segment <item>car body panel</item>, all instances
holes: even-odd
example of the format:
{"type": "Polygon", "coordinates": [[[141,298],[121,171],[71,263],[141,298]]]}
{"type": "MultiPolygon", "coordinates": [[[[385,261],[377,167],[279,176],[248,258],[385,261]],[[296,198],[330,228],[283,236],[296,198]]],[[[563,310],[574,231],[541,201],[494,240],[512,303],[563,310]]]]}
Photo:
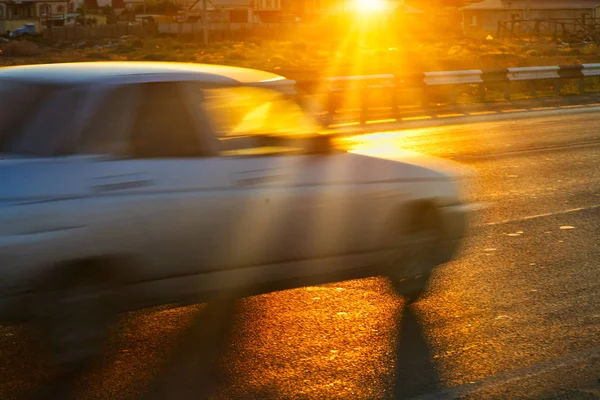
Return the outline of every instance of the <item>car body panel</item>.
{"type": "MultiPolygon", "coordinates": [[[[463,172],[453,164],[414,154],[386,154],[370,151],[360,151],[293,155],[219,156],[219,143],[208,116],[195,104],[188,107],[194,111],[194,131],[206,144],[207,155],[195,157],[137,158],[121,154],[76,154],[47,155],[41,156],[10,154],[0,158],[0,256],[0,319],[25,315],[23,298],[39,289],[37,284],[66,263],[107,257],[129,261],[117,264],[123,276],[123,290],[128,294],[127,309],[168,303],[205,300],[213,296],[256,293],[263,290],[340,280],[361,274],[374,275],[397,244],[397,234],[409,217],[409,205],[424,201],[442,210],[448,240],[459,241],[466,228],[457,180],[463,172]]],[[[201,82],[209,87],[264,83],[273,91],[289,85],[289,81],[272,74],[227,68],[201,66],[126,64],[121,72],[114,64],[94,63],[87,72],[82,65],[0,69],[0,80],[9,79],[67,83],[70,93],[84,93],[83,106],[68,134],[76,138],[84,134],[93,110],[113,88],[151,82],[201,82]],[[41,71],[58,71],[54,76],[44,77],[41,71]]],[[[116,110],[124,117],[111,130],[125,151],[130,140],[129,121],[138,98],[133,97],[116,110]]],[[[66,131],[56,128],[52,133],[57,141],[66,131]]],[[[446,259],[452,258],[456,245],[449,245],[446,259]]],[[[43,121],[32,125],[43,134],[43,121]]],[[[187,104],[198,99],[191,96],[187,104]]]]}

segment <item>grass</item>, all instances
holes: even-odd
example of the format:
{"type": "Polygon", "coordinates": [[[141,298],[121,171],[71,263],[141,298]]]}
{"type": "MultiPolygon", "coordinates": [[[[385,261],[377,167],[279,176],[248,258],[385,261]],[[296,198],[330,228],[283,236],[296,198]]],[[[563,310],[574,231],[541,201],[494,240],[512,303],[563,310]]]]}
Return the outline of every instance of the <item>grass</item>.
{"type": "MultiPolygon", "coordinates": [[[[575,47],[546,43],[517,44],[490,40],[457,39],[447,42],[435,40],[378,46],[358,46],[354,44],[343,47],[332,41],[311,41],[307,40],[281,41],[256,39],[213,43],[205,46],[193,41],[178,40],[170,37],[140,38],[130,37],[121,39],[107,39],[87,40],[74,43],[51,43],[22,41],[0,42],[0,65],[86,61],[123,61],[128,60],[151,61],[169,61],[232,65],[271,71],[298,80],[332,76],[386,73],[407,74],[429,71],[472,69],[489,69],[543,65],[559,65],[600,62],[600,49],[595,45],[575,47]]],[[[357,92],[344,97],[343,109],[360,108],[366,98],[369,107],[388,107],[392,101],[390,90],[372,90],[361,95],[357,92]]],[[[456,103],[466,105],[480,102],[479,85],[458,85],[453,87],[456,103]]],[[[416,107],[423,98],[423,89],[405,89],[398,95],[399,107],[416,107]]],[[[451,103],[452,95],[448,86],[428,89],[428,99],[431,106],[451,103]]],[[[486,102],[504,102],[504,85],[490,85],[485,92],[486,102]]],[[[513,83],[511,92],[513,101],[531,98],[528,85],[524,83],[513,83]]],[[[554,96],[552,82],[536,82],[537,96],[554,96]]],[[[568,80],[563,87],[563,95],[578,94],[577,80],[568,80]]],[[[600,79],[586,79],[586,91],[600,92],[600,79]]],[[[327,98],[315,95],[314,100],[326,106],[327,98]]]]}
{"type": "MultiPolygon", "coordinates": [[[[351,45],[344,48],[332,41],[281,41],[252,39],[241,42],[219,42],[205,46],[193,41],[184,41],[169,37],[141,38],[130,37],[121,39],[105,39],[81,41],[76,43],[52,43],[21,41],[0,43],[0,65],[10,65],[83,61],[123,61],[127,60],[150,61],[169,61],[232,65],[267,70],[298,80],[330,76],[387,73],[406,74],[427,71],[471,69],[490,69],[511,67],[545,65],[558,65],[600,62],[600,49],[595,45],[577,47],[561,46],[551,43],[540,43],[519,45],[500,41],[459,39],[448,42],[435,41],[405,42],[401,45],[388,44],[384,47],[351,45]]],[[[459,105],[479,102],[478,85],[461,85],[454,88],[454,95],[459,105]]],[[[429,100],[433,103],[448,103],[451,97],[448,88],[430,89],[429,100]]],[[[492,86],[486,89],[486,101],[503,101],[505,88],[492,86]]],[[[378,103],[391,104],[390,94],[384,91],[380,93],[369,93],[369,103],[376,107],[378,103]]],[[[529,97],[529,86],[515,82],[512,92],[515,100],[529,97]]],[[[553,94],[551,83],[537,82],[538,95],[553,94]]],[[[565,83],[562,93],[574,95],[577,91],[577,82],[572,80],[565,83]]],[[[422,94],[400,96],[400,102],[416,103],[422,94]]],[[[598,91],[600,87],[598,80],[587,80],[587,90],[598,91]]],[[[355,107],[361,105],[359,95],[353,100],[347,97],[348,106],[355,107]]]]}
{"type": "Polygon", "coordinates": [[[307,40],[285,41],[251,39],[241,42],[237,41],[219,42],[204,46],[197,42],[179,40],[169,37],[139,38],[132,37],[120,39],[105,39],[85,40],[74,43],[52,43],[21,41],[13,41],[0,44],[0,65],[17,65],[21,64],[113,60],[170,61],[232,65],[278,72],[291,78],[300,79],[352,74],[394,73],[401,74],[428,71],[471,69],[487,69],[542,65],[552,65],[600,62],[600,50],[595,44],[577,48],[550,43],[518,45],[491,40],[479,40],[459,38],[445,42],[437,40],[410,41],[402,40],[395,44],[361,46],[350,42],[345,48],[332,40],[311,41],[307,40]]]}

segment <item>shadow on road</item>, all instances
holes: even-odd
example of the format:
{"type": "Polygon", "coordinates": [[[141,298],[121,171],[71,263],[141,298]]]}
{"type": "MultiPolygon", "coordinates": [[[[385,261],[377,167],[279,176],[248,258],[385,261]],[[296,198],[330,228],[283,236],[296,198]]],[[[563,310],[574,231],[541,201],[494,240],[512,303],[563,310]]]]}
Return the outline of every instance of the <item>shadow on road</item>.
{"type": "Polygon", "coordinates": [[[173,352],[157,375],[157,379],[153,383],[146,395],[141,398],[144,400],[177,399],[206,399],[215,394],[225,379],[222,364],[223,357],[229,347],[237,305],[237,300],[226,300],[208,304],[200,310],[190,325],[180,336],[173,352]]]}
{"type": "MultiPolygon", "coordinates": [[[[181,334],[174,352],[157,376],[156,380],[142,400],[183,399],[207,399],[217,394],[227,380],[222,363],[231,342],[237,310],[237,303],[233,301],[211,303],[200,310],[187,330],[181,334]]],[[[439,378],[434,365],[431,353],[418,318],[410,306],[398,311],[404,314],[401,318],[396,346],[396,358],[394,388],[394,399],[406,399],[437,391],[439,378]]],[[[273,393],[253,393],[249,398],[272,399],[276,398],[273,393]]]]}
{"type": "Polygon", "coordinates": [[[419,321],[412,308],[413,307],[405,307],[400,327],[396,347],[395,385],[394,396],[395,399],[406,399],[425,394],[435,392],[439,385],[439,376],[435,368],[430,350],[425,339],[424,333],[419,321]]]}
{"type": "MultiPolygon", "coordinates": [[[[210,303],[199,309],[187,329],[182,332],[177,339],[175,347],[140,400],[187,399],[201,400],[218,397],[224,385],[229,383],[230,379],[240,379],[234,376],[228,377],[223,363],[231,346],[239,315],[238,300],[229,300],[210,303]]],[[[436,392],[439,387],[439,378],[419,319],[411,307],[398,308],[395,320],[401,322],[396,326],[397,338],[395,345],[395,376],[387,381],[386,385],[392,385],[392,399],[409,399],[420,395],[436,392]]],[[[80,376],[64,376],[52,385],[52,391],[38,398],[77,398],[74,383],[80,376]]],[[[279,399],[278,388],[273,387],[260,393],[246,393],[244,398],[265,400],[270,399],[279,399]]]]}

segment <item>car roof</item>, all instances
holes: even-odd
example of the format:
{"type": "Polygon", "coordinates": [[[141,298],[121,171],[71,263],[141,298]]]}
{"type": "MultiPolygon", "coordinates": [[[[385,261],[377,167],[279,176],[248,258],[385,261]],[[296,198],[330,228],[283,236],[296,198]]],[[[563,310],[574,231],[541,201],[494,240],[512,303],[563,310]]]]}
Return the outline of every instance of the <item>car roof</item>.
{"type": "Polygon", "coordinates": [[[31,82],[53,84],[77,84],[104,81],[123,82],[135,77],[146,76],[162,77],[166,80],[187,79],[206,82],[231,84],[240,83],[246,84],[257,83],[271,83],[279,81],[287,81],[284,77],[268,72],[245,68],[217,65],[167,62],[81,62],[77,63],[64,63],[16,66],[0,68],[0,79],[6,79],[24,82],[31,82]]]}

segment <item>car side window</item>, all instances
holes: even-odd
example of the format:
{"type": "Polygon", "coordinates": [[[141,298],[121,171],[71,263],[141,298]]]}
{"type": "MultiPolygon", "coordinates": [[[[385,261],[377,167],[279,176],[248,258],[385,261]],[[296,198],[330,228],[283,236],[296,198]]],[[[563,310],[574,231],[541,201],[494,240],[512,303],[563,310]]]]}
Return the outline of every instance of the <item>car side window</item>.
{"type": "Polygon", "coordinates": [[[215,132],[218,143],[218,150],[222,156],[260,156],[278,154],[304,154],[305,150],[302,143],[295,139],[314,134],[317,130],[316,126],[297,104],[287,99],[281,93],[265,88],[246,86],[235,86],[233,87],[205,88],[196,89],[203,94],[197,97],[201,100],[192,101],[192,106],[196,106],[196,112],[205,114],[215,132]],[[277,141],[266,139],[265,136],[271,136],[290,139],[277,141]]]}
{"type": "Polygon", "coordinates": [[[73,116],[73,112],[82,101],[84,97],[84,91],[75,89],[73,90],[66,89],[59,91],[48,100],[50,101],[44,101],[42,106],[35,110],[32,117],[26,120],[22,130],[11,144],[9,151],[20,154],[27,154],[45,157],[50,157],[64,154],[63,147],[76,128],[77,124],[72,121],[78,119],[73,116]]]}
{"type": "Polygon", "coordinates": [[[266,88],[243,86],[208,89],[204,89],[204,106],[215,127],[219,138],[254,135],[265,135],[298,136],[314,133],[316,129],[314,122],[309,119],[298,105],[287,98],[282,94],[266,88]]]}
{"type": "Polygon", "coordinates": [[[130,131],[132,119],[131,115],[139,98],[139,92],[134,84],[114,87],[108,86],[98,93],[93,106],[95,110],[87,122],[81,134],[77,148],[77,153],[92,154],[103,154],[126,155],[128,150],[128,135],[130,131]]]}
{"type": "Polygon", "coordinates": [[[195,122],[190,113],[179,84],[174,82],[159,82],[140,84],[140,100],[134,114],[131,129],[129,152],[133,158],[179,158],[204,156],[209,155],[206,146],[202,146],[195,122]]]}

